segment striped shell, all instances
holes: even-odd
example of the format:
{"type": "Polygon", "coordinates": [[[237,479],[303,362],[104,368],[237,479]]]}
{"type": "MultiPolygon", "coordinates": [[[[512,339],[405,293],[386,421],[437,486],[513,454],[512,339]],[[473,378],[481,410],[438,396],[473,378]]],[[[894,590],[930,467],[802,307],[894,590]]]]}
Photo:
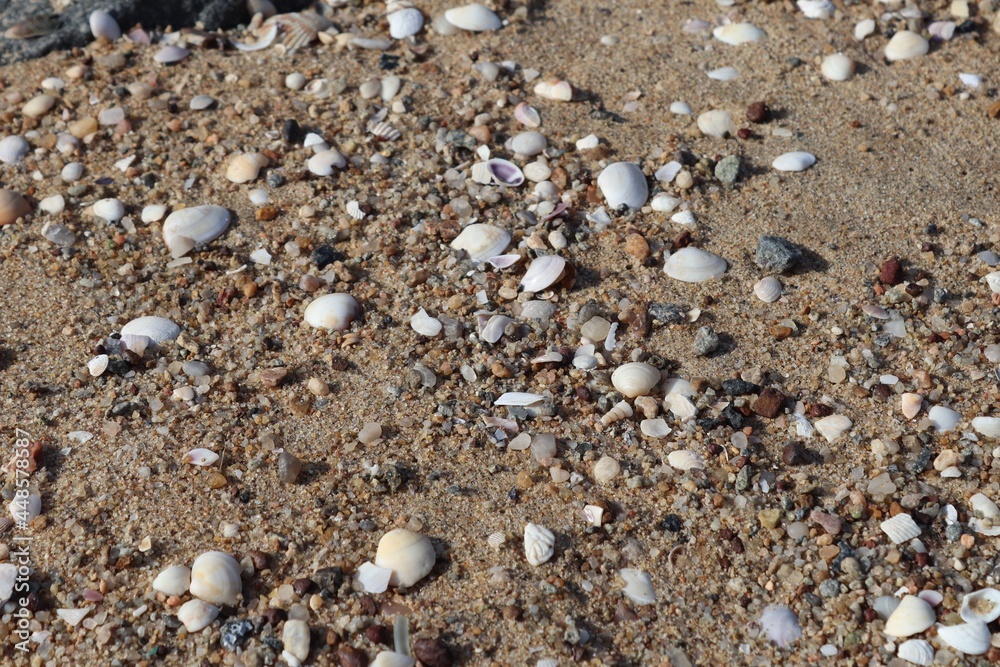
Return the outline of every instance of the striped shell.
{"type": "Polygon", "coordinates": [[[630,417],[635,413],[632,408],[625,400],[621,401],[611,408],[611,410],[601,417],[602,424],[606,426],[616,421],[630,417]]]}
{"type": "Polygon", "coordinates": [[[982,655],[989,650],[991,643],[991,634],[985,622],[979,621],[975,621],[952,626],[938,626],[937,631],[937,637],[950,647],[962,653],[969,655],[982,655]]]}
{"type": "Polygon", "coordinates": [[[524,546],[526,558],[531,565],[538,566],[550,560],[554,553],[554,546],[555,538],[552,532],[542,526],[531,523],[525,525],[524,534],[524,546]]]}
{"type": "Polygon", "coordinates": [[[909,514],[901,513],[885,521],[881,522],[880,527],[893,542],[895,544],[901,544],[921,535],[921,530],[909,514]]]}
{"type": "Polygon", "coordinates": [[[898,657],[914,665],[921,667],[930,667],[933,663],[935,652],[933,647],[928,641],[917,639],[904,641],[899,647],[897,653],[898,657]]]}
{"type": "Polygon", "coordinates": [[[364,219],[365,213],[361,208],[359,202],[355,201],[349,201],[346,206],[346,210],[349,215],[355,219],[360,220],[364,219]]]}
{"type": "Polygon", "coordinates": [[[319,33],[328,29],[332,24],[328,19],[312,11],[305,11],[275,15],[263,22],[255,34],[259,37],[268,33],[273,27],[277,28],[278,41],[287,48],[289,52],[293,52],[299,48],[303,47],[318,39],[319,33]]]}
{"type": "Polygon", "coordinates": [[[14,135],[0,140],[0,162],[7,164],[19,164],[30,151],[30,146],[22,137],[14,135]]]}
{"type": "Polygon", "coordinates": [[[491,547],[495,549],[499,549],[506,541],[506,537],[504,533],[499,531],[493,533],[488,536],[487,542],[491,547]]]}
{"type": "Polygon", "coordinates": [[[564,278],[567,263],[564,258],[554,255],[543,255],[532,261],[520,283],[526,292],[541,292],[552,286],[564,278]]]}
{"type": "Polygon", "coordinates": [[[381,139],[390,141],[399,139],[401,135],[400,131],[387,122],[383,121],[369,126],[368,131],[373,135],[381,139]]]}
{"type": "Polygon", "coordinates": [[[633,362],[622,365],[613,372],[611,379],[613,386],[626,397],[631,398],[648,394],[660,382],[660,373],[657,368],[649,364],[641,362],[633,362]]]}
{"type": "Polygon", "coordinates": [[[753,290],[758,299],[764,302],[769,303],[776,301],[781,296],[782,290],[782,286],[779,280],[773,277],[765,277],[755,284],[753,290]]]}
{"type": "Polygon", "coordinates": [[[704,469],[705,462],[702,456],[696,452],[689,450],[676,450],[667,455],[668,463],[673,467],[683,471],[686,471],[697,468],[704,469]]]}

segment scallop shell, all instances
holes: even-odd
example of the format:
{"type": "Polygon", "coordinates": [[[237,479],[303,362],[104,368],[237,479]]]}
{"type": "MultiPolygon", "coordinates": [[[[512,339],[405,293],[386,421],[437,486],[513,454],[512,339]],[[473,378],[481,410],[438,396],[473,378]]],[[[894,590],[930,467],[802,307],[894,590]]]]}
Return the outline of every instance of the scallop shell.
{"type": "Polygon", "coordinates": [[[533,92],[540,97],[551,100],[568,102],[572,100],[572,87],[570,83],[566,81],[557,79],[547,79],[541,81],[534,86],[533,92]]]}
{"type": "Polygon", "coordinates": [[[986,588],[963,596],[960,614],[963,620],[969,622],[979,621],[984,623],[988,623],[1000,618],[1000,590],[992,588],[986,588]]]}
{"type": "Polygon", "coordinates": [[[279,43],[285,46],[288,53],[292,53],[299,48],[303,47],[318,39],[319,33],[328,29],[333,24],[327,19],[314,11],[304,11],[276,15],[269,18],[254,32],[257,37],[268,35],[276,29],[280,38],[279,43]]]}
{"type": "Polygon", "coordinates": [[[772,163],[772,167],[777,170],[783,172],[798,172],[803,171],[815,164],[816,158],[810,153],[802,151],[793,151],[778,156],[772,163]]]}
{"type": "Polygon", "coordinates": [[[800,638],[803,633],[796,614],[789,607],[771,605],[764,610],[759,621],[761,628],[771,641],[780,647],[784,647],[800,638]]]}
{"type": "Polygon", "coordinates": [[[414,331],[421,335],[433,338],[440,334],[443,327],[441,322],[427,314],[425,309],[421,308],[418,312],[411,316],[410,320],[410,324],[414,331]]]}
{"type": "Polygon", "coordinates": [[[648,187],[645,176],[636,163],[628,162],[618,162],[609,165],[602,171],[598,177],[597,183],[609,206],[614,209],[618,209],[623,204],[633,209],[639,209],[645,204],[648,198],[648,187]]]}
{"type": "Polygon", "coordinates": [[[353,218],[357,220],[362,220],[366,215],[358,201],[349,201],[346,205],[346,212],[353,218]]]}
{"type": "Polygon", "coordinates": [[[649,364],[641,362],[633,362],[622,365],[612,373],[611,381],[614,387],[627,398],[634,398],[638,396],[648,395],[660,382],[660,371],[655,367],[649,364]]]}
{"type": "Polygon", "coordinates": [[[360,313],[360,307],[357,301],[350,295],[342,293],[334,293],[321,296],[313,300],[307,307],[304,314],[304,319],[306,323],[315,328],[322,328],[332,331],[342,331],[347,329],[360,313]]]}
{"type": "Polygon", "coordinates": [[[942,433],[950,431],[958,425],[961,420],[961,413],[940,405],[936,405],[929,409],[927,416],[929,420],[938,432],[942,433]]]}
{"type": "Polygon", "coordinates": [[[516,106],[513,114],[516,120],[526,127],[533,128],[539,127],[541,123],[541,118],[537,109],[525,102],[521,102],[516,106]]]}
{"type": "Polygon", "coordinates": [[[881,522],[880,527],[888,536],[894,544],[901,544],[919,536],[921,533],[921,529],[915,522],[910,514],[901,513],[889,519],[881,522]]]}
{"type": "Polygon", "coordinates": [[[908,392],[901,395],[901,413],[908,419],[913,419],[920,411],[922,405],[923,397],[919,394],[908,392]]]}
{"type": "Polygon", "coordinates": [[[168,319],[156,316],[143,316],[132,320],[124,325],[121,330],[122,337],[129,336],[142,336],[157,344],[176,339],[181,333],[180,327],[168,319]]]}
{"type": "Polygon", "coordinates": [[[332,174],[335,168],[342,169],[347,166],[346,160],[340,152],[334,149],[326,149],[315,154],[308,160],[307,167],[310,172],[316,175],[323,176],[328,176],[332,174]]]}
{"type": "Polygon", "coordinates": [[[977,417],[972,420],[972,426],[975,431],[988,438],[995,438],[1000,437],[1000,418],[994,417],[977,417]]]}
{"type": "Polygon", "coordinates": [[[937,618],[931,605],[923,599],[913,595],[906,595],[888,618],[885,625],[884,633],[893,637],[904,638],[923,632],[932,626],[937,618]]]}
{"type": "Polygon", "coordinates": [[[493,548],[498,550],[506,541],[506,536],[503,532],[497,531],[489,535],[487,539],[487,543],[493,548]]]}
{"type": "Polygon", "coordinates": [[[515,187],[522,185],[525,179],[523,172],[516,164],[507,160],[499,158],[494,158],[485,162],[485,169],[494,182],[501,185],[515,187]]]}
{"type": "Polygon", "coordinates": [[[450,9],[444,13],[445,20],[451,25],[464,30],[475,32],[498,30],[502,25],[500,18],[491,10],[479,3],[474,3],[450,9]]]}
{"type": "Polygon", "coordinates": [[[202,205],[174,211],[166,219],[163,226],[162,236],[174,259],[184,256],[199,244],[207,243],[221,236],[229,226],[230,218],[228,210],[220,206],[212,205],[202,205]]]}
{"type": "Polygon", "coordinates": [[[826,55],[821,64],[821,73],[827,80],[839,82],[848,80],[853,77],[855,69],[855,63],[851,58],[841,53],[826,55]]]}
{"type": "Polygon", "coordinates": [[[107,12],[98,10],[91,13],[89,17],[89,26],[92,33],[95,38],[104,38],[111,41],[115,41],[121,37],[121,30],[116,20],[107,12]]]}
{"type": "Polygon", "coordinates": [[[4,189],[0,189],[0,226],[10,224],[31,212],[31,208],[27,201],[18,193],[4,189]]]}
{"type": "Polygon", "coordinates": [[[244,153],[233,158],[229,164],[226,173],[226,178],[231,182],[240,184],[249,182],[254,180],[258,177],[260,170],[268,165],[268,158],[262,154],[258,153],[244,153]]]}
{"type": "Polygon", "coordinates": [[[908,30],[901,30],[893,35],[885,47],[885,58],[891,62],[919,57],[929,52],[929,42],[919,34],[908,30]]]}
{"type": "Polygon", "coordinates": [[[707,136],[719,138],[723,138],[729,135],[735,135],[738,130],[729,113],[723,110],[712,110],[700,114],[697,119],[697,126],[702,133],[707,136]]]}
{"type": "Polygon", "coordinates": [[[169,596],[180,596],[186,594],[190,585],[191,573],[190,569],[182,565],[173,565],[162,571],[154,580],[152,586],[155,591],[161,592],[169,596]]]}
{"type": "Polygon", "coordinates": [[[550,560],[554,553],[554,546],[555,538],[552,532],[545,527],[532,523],[527,523],[524,530],[524,547],[526,559],[533,566],[538,566],[550,560]]]}
{"type": "Polygon", "coordinates": [[[764,31],[749,23],[741,22],[743,23],[733,23],[717,27],[712,31],[715,38],[727,44],[734,45],[739,45],[764,41],[766,38],[764,31]]]}
{"type": "Polygon", "coordinates": [[[687,246],[668,256],[664,268],[665,273],[670,277],[683,282],[696,283],[723,276],[727,269],[727,264],[725,260],[713,254],[695,247],[687,246]]]}
{"type": "Polygon", "coordinates": [[[20,164],[25,156],[30,152],[30,146],[22,137],[14,135],[0,140],[0,162],[7,164],[20,164]]]}
{"type": "Polygon", "coordinates": [[[779,299],[782,293],[782,286],[780,281],[774,277],[765,277],[756,283],[753,288],[754,293],[762,302],[770,303],[779,299]]]}
{"type": "Polygon", "coordinates": [[[462,231],[450,244],[454,250],[465,250],[473,261],[479,262],[502,254],[509,244],[511,236],[508,231],[496,226],[485,224],[473,224],[465,227],[462,231]]]}
{"type": "Polygon", "coordinates": [[[202,448],[198,448],[190,451],[184,456],[187,463],[197,466],[202,467],[210,466],[220,459],[219,455],[207,449],[202,448]]]}
{"type": "Polygon", "coordinates": [[[623,400],[614,405],[607,413],[602,416],[600,420],[604,425],[608,425],[616,421],[630,417],[634,414],[632,407],[627,402],[623,400]]]}
{"type": "Polygon", "coordinates": [[[853,423],[849,418],[843,415],[830,415],[816,421],[813,426],[827,441],[830,445],[839,439],[852,427],[853,423]]]}
{"type": "Polygon", "coordinates": [[[123,204],[119,200],[112,198],[108,198],[97,201],[93,204],[92,208],[94,215],[110,222],[116,222],[124,217],[125,211],[123,204]]]}
{"type": "Polygon", "coordinates": [[[556,255],[543,255],[532,261],[520,283],[525,291],[537,293],[545,290],[557,283],[564,277],[567,263],[565,259],[556,255]]]}
{"type": "Polygon", "coordinates": [[[393,12],[387,15],[386,19],[388,23],[390,36],[394,39],[404,39],[419,33],[423,26],[424,22],[424,17],[419,9],[408,7],[393,12]]]}
{"type": "Polygon", "coordinates": [[[979,621],[975,621],[952,626],[938,626],[937,631],[937,637],[950,647],[964,654],[971,655],[982,655],[989,650],[991,643],[991,634],[985,622],[979,621]]]}
{"type": "Polygon", "coordinates": [[[390,124],[384,121],[381,121],[370,125],[368,129],[369,132],[376,137],[383,140],[392,141],[399,139],[401,135],[400,131],[390,124]]]}
{"type": "Polygon", "coordinates": [[[185,627],[190,634],[202,630],[213,622],[218,616],[220,611],[218,607],[198,599],[192,599],[182,605],[177,612],[177,618],[185,627]]]}
{"type": "Polygon", "coordinates": [[[619,575],[626,584],[622,592],[635,604],[641,606],[655,604],[657,598],[653,588],[651,579],[648,573],[639,569],[629,568],[624,568],[619,571],[619,575]]]}
{"type": "Polygon", "coordinates": [[[912,664],[922,667],[929,667],[933,664],[935,652],[932,645],[925,640],[913,639],[906,641],[899,645],[897,652],[898,657],[912,664]]]}
{"type": "Polygon", "coordinates": [[[388,585],[410,587],[430,573],[436,561],[436,553],[430,540],[420,533],[400,528],[386,533],[380,540],[374,561],[377,566],[393,570],[388,585]]]}
{"type": "Polygon", "coordinates": [[[217,551],[209,551],[198,556],[192,565],[190,590],[192,595],[212,604],[219,604],[234,605],[242,589],[241,570],[239,563],[231,556],[225,553],[217,551]]]}
{"type": "Polygon", "coordinates": [[[686,472],[686,471],[697,468],[700,469],[705,469],[705,461],[701,455],[691,450],[681,449],[669,453],[667,459],[670,465],[675,468],[686,472]]]}

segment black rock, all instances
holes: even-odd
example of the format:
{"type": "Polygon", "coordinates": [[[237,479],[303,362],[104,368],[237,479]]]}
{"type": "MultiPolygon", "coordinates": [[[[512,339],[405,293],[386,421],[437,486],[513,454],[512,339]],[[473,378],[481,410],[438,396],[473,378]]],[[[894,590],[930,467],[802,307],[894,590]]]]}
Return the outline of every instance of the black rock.
{"type": "Polygon", "coordinates": [[[722,381],[722,389],[726,394],[734,397],[755,394],[759,394],[762,390],[761,386],[741,379],[730,379],[722,381]]]}
{"type": "Polygon", "coordinates": [[[247,619],[240,619],[232,618],[227,621],[221,626],[220,633],[221,633],[220,642],[222,648],[228,651],[234,651],[242,646],[247,640],[253,632],[254,628],[252,623],[247,619]]]}
{"type": "Polygon", "coordinates": [[[765,271],[775,271],[781,273],[785,273],[795,268],[803,260],[803,254],[800,247],[784,238],[773,236],[762,236],[759,240],[755,258],[756,264],[765,271]]]}
{"type": "Polygon", "coordinates": [[[679,532],[683,526],[683,522],[677,514],[669,514],[664,518],[663,525],[665,529],[671,532],[679,532]]]}
{"type": "Polygon", "coordinates": [[[729,405],[723,409],[721,416],[731,428],[738,430],[744,428],[747,423],[747,418],[731,405],[729,405]]]}
{"type": "Polygon", "coordinates": [[[657,321],[664,325],[680,324],[687,321],[687,310],[675,304],[650,303],[648,307],[649,314],[657,321]]]}
{"type": "Polygon", "coordinates": [[[338,567],[330,567],[317,570],[310,578],[325,597],[335,597],[344,580],[344,576],[342,568],[338,567]]]}
{"type": "Polygon", "coordinates": [[[322,269],[336,261],[344,261],[345,255],[328,245],[321,245],[314,250],[311,256],[312,262],[316,265],[318,269],[322,269]]]}

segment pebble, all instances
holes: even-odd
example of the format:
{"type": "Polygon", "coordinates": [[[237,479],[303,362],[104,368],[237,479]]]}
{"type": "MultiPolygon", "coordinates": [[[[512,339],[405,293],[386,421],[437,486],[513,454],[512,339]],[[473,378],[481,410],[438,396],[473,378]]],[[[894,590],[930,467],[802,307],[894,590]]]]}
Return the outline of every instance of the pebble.
{"type": "Polygon", "coordinates": [[[719,336],[715,332],[710,326],[702,326],[696,332],[693,343],[693,350],[697,356],[708,356],[717,350],[720,344],[719,336]]]}
{"type": "Polygon", "coordinates": [[[760,394],[754,403],[752,409],[758,415],[768,418],[773,419],[782,414],[784,407],[786,398],[782,392],[772,388],[765,388],[760,394]]]}
{"type": "Polygon", "coordinates": [[[741,161],[739,157],[731,155],[722,159],[716,164],[714,172],[716,177],[725,185],[732,186],[736,181],[738,177],[741,165],[741,161]]]}
{"type": "Polygon", "coordinates": [[[900,261],[896,258],[891,258],[883,263],[879,272],[879,282],[885,285],[894,286],[903,282],[903,269],[900,261]]]}
{"type": "Polygon", "coordinates": [[[619,474],[621,469],[617,460],[609,456],[604,456],[595,464],[593,472],[595,480],[600,484],[605,484],[609,482],[619,474]]]}
{"type": "Polygon", "coordinates": [[[770,108],[764,101],[759,101],[750,104],[747,108],[746,113],[746,117],[749,122],[757,124],[765,123],[770,120],[770,108]]]}
{"type": "Polygon", "coordinates": [[[307,659],[310,648],[310,632],[308,624],[304,621],[300,620],[286,620],[284,626],[282,636],[283,649],[301,663],[307,659]]]}
{"type": "Polygon", "coordinates": [[[786,273],[794,269],[801,263],[803,256],[801,249],[796,245],[784,238],[775,236],[760,236],[755,256],[755,263],[762,269],[769,272],[786,273]]]}
{"type": "Polygon", "coordinates": [[[287,484],[294,484],[297,480],[302,468],[302,464],[299,459],[290,453],[286,451],[279,454],[277,465],[278,477],[281,482],[287,484]]]}

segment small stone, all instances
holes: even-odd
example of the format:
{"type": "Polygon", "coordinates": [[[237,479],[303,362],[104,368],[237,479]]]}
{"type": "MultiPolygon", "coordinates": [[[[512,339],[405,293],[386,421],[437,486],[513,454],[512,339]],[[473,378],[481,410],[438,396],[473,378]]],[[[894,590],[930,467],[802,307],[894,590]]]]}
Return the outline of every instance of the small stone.
{"type": "Polygon", "coordinates": [[[775,340],[780,341],[787,339],[795,332],[791,327],[784,325],[774,325],[769,328],[769,333],[775,340]]]}
{"type": "Polygon", "coordinates": [[[736,181],[738,177],[741,164],[740,158],[736,156],[731,155],[722,159],[716,164],[714,172],[717,179],[727,186],[732,186],[736,181]]]}
{"type": "Polygon", "coordinates": [[[791,442],[785,445],[782,455],[782,460],[786,466],[802,465],[808,462],[807,451],[800,443],[795,442],[791,442]]]}
{"type": "Polygon", "coordinates": [[[337,649],[336,656],[340,667],[366,667],[368,661],[365,654],[347,644],[341,644],[337,649]]]}
{"type": "Polygon", "coordinates": [[[773,236],[762,236],[759,240],[755,257],[756,264],[765,271],[775,271],[781,273],[785,273],[795,268],[801,261],[803,257],[801,249],[796,245],[784,238],[773,236]]]}
{"type": "Polygon", "coordinates": [[[646,260],[650,254],[650,248],[648,242],[641,234],[627,234],[625,245],[626,252],[641,262],[646,260]]]}
{"type": "Polygon", "coordinates": [[[609,456],[604,456],[595,464],[593,473],[596,481],[601,484],[609,482],[620,473],[620,465],[617,460],[609,456]]]}
{"type": "Polygon", "coordinates": [[[775,528],[780,520],[782,512],[780,509],[767,509],[758,511],[758,520],[764,528],[771,529],[775,528]]]}
{"type": "Polygon", "coordinates": [[[301,471],[302,465],[300,460],[289,452],[285,451],[279,455],[277,464],[279,480],[283,483],[288,484],[294,484],[296,481],[301,471]]]}
{"type": "Polygon", "coordinates": [[[753,394],[760,394],[761,388],[759,385],[739,379],[730,379],[722,381],[722,387],[724,392],[729,395],[735,397],[753,394]]]}
{"type": "Polygon", "coordinates": [[[452,667],[454,660],[450,650],[440,639],[422,638],[413,642],[412,648],[413,656],[427,667],[452,667]]]}
{"type": "Polygon", "coordinates": [[[720,341],[718,336],[710,326],[702,326],[696,332],[693,344],[694,353],[698,356],[707,356],[718,349],[720,341]]]}
{"type": "Polygon", "coordinates": [[[258,377],[263,384],[268,387],[275,388],[282,384],[289,374],[287,367],[276,367],[263,370],[258,373],[258,377]]]}
{"type": "Polygon", "coordinates": [[[314,582],[308,578],[298,578],[292,582],[292,587],[296,595],[300,597],[303,597],[311,591],[314,586],[314,582]]]}
{"type": "Polygon", "coordinates": [[[673,325],[683,323],[687,321],[687,313],[685,309],[674,304],[650,303],[648,307],[649,314],[657,321],[664,325],[673,325]]]}
{"type": "Polygon", "coordinates": [[[253,633],[254,625],[247,619],[243,619],[231,618],[222,625],[220,629],[220,643],[223,649],[230,651],[235,651],[243,646],[247,640],[253,633]]]}
{"type": "Polygon", "coordinates": [[[836,535],[840,533],[842,525],[842,520],[836,516],[814,508],[810,515],[810,519],[821,526],[830,535],[836,535]]]}
{"type": "Polygon", "coordinates": [[[286,620],[284,626],[282,636],[283,649],[293,656],[301,662],[303,662],[307,659],[310,648],[310,632],[308,624],[304,621],[300,620],[286,620]]]}
{"type": "Polygon", "coordinates": [[[747,108],[746,114],[747,120],[753,123],[766,123],[770,118],[770,110],[767,104],[761,100],[750,104],[747,108]]]}
{"type": "Polygon", "coordinates": [[[753,412],[763,417],[772,419],[777,417],[782,413],[785,402],[785,397],[782,392],[772,388],[765,388],[759,395],[752,407],[753,412]]]}
{"type": "Polygon", "coordinates": [[[309,392],[318,397],[321,397],[329,395],[330,391],[328,384],[320,378],[314,378],[309,379],[307,383],[307,388],[309,392]]]}
{"type": "Polygon", "coordinates": [[[367,627],[365,630],[366,637],[374,644],[389,645],[389,640],[390,636],[388,631],[384,625],[376,624],[367,627]]]}
{"type": "Polygon", "coordinates": [[[900,284],[903,280],[903,270],[900,262],[896,257],[888,260],[881,266],[879,276],[879,282],[883,284],[892,286],[900,284]]]}

